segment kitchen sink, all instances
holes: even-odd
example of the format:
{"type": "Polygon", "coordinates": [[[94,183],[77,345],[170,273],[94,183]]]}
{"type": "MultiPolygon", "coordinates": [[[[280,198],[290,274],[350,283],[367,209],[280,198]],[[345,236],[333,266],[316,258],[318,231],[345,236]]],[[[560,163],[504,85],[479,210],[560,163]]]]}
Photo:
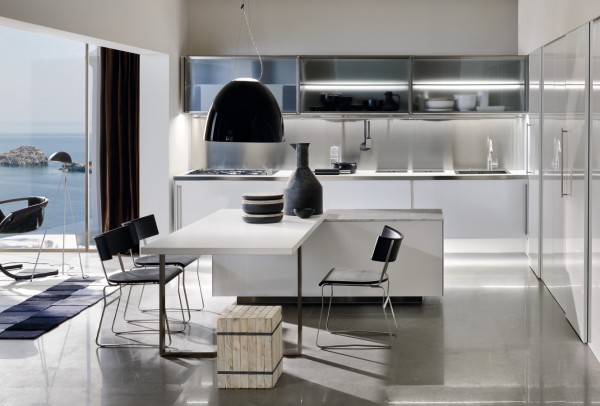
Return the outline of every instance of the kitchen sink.
{"type": "Polygon", "coordinates": [[[506,174],[510,173],[508,171],[504,169],[482,170],[466,169],[468,170],[455,170],[455,173],[459,175],[470,174],[468,175],[485,174],[506,174]]]}

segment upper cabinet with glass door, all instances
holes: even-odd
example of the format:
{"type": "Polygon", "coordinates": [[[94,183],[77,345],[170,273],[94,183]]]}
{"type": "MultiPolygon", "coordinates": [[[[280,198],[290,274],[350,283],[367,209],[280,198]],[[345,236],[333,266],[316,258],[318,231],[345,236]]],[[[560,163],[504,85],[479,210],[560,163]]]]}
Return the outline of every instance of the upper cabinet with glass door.
{"type": "Polygon", "coordinates": [[[526,111],[526,57],[514,56],[505,57],[414,57],[412,68],[412,108],[415,113],[425,112],[430,113],[461,112],[521,112],[526,111]]]}
{"type": "Polygon", "coordinates": [[[274,95],[283,113],[297,113],[297,65],[297,57],[262,57],[260,61],[257,57],[200,57],[188,56],[183,59],[184,71],[184,112],[203,114],[207,113],[215,97],[222,87],[235,78],[250,78],[259,79],[274,95]]]}
{"type": "Polygon", "coordinates": [[[354,112],[409,113],[409,84],[410,58],[379,57],[300,57],[299,85],[301,113],[322,112],[334,112],[343,113],[354,112]]]}

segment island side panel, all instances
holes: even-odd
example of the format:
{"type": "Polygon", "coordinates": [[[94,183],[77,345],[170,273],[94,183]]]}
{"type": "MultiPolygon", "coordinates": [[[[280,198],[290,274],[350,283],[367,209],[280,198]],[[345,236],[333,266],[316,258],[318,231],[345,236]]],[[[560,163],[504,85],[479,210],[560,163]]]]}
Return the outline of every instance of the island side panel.
{"type": "MultiPolygon", "coordinates": [[[[318,284],[324,275],[333,267],[355,267],[379,270],[382,264],[370,260],[374,243],[385,224],[395,228],[404,234],[404,239],[396,262],[389,266],[391,297],[406,297],[441,296],[443,292],[443,221],[426,220],[412,221],[393,220],[389,221],[329,221],[325,220],[303,246],[303,297],[320,297],[321,292],[318,284]]],[[[213,260],[213,294],[217,296],[235,296],[268,297],[278,296],[293,297],[296,293],[296,256],[222,255],[214,255],[213,260]]],[[[378,290],[343,288],[338,288],[335,295],[345,297],[376,296],[382,294],[378,290]]]]}

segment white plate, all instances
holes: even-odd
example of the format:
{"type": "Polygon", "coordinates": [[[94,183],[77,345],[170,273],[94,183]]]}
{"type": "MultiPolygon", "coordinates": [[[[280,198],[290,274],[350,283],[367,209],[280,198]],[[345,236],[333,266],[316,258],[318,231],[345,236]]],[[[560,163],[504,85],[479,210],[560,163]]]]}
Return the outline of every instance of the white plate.
{"type": "Polygon", "coordinates": [[[451,111],[454,109],[450,108],[426,108],[425,111],[430,112],[446,112],[451,111]]]}
{"type": "Polygon", "coordinates": [[[448,100],[426,100],[425,104],[426,108],[431,109],[452,109],[454,105],[454,101],[448,100]]]}

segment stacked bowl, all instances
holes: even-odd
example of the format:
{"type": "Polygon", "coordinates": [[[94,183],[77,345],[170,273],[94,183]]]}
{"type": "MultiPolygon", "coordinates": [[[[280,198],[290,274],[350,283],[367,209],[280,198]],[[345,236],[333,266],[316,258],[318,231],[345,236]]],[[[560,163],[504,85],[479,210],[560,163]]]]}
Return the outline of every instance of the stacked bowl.
{"type": "Polygon", "coordinates": [[[244,213],[242,217],[245,222],[249,223],[258,224],[275,223],[281,221],[283,217],[283,212],[282,212],[284,205],[283,193],[274,194],[272,193],[248,193],[243,194],[242,207],[244,213]]]}

